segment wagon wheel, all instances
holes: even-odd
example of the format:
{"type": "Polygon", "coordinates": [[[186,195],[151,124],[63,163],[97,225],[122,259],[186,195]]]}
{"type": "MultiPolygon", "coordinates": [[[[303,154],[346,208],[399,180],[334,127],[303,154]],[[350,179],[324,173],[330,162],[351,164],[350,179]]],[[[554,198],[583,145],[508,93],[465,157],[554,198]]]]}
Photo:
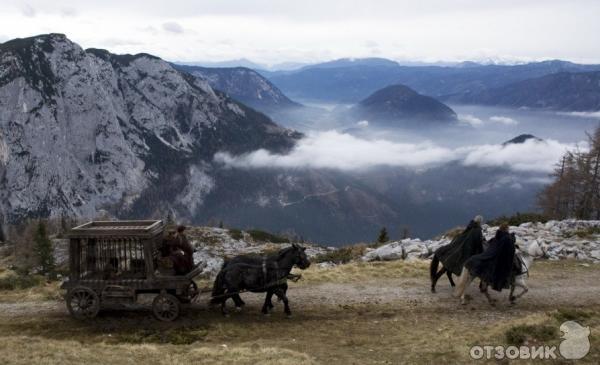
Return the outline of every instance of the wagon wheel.
{"type": "Polygon", "coordinates": [[[155,297],[153,304],[153,312],[156,318],[162,321],[172,321],[176,319],[179,315],[180,311],[180,301],[174,296],[166,293],[162,293],[155,297]]]}
{"type": "Polygon", "coordinates": [[[186,303],[186,304],[191,302],[198,296],[199,292],[197,285],[192,279],[186,290],[185,295],[179,296],[177,296],[181,303],[186,303]]]}
{"type": "Polygon", "coordinates": [[[84,287],[78,287],[69,291],[67,297],[67,306],[69,311],[72,316],[78,319],[94,318],[98,314],[100,307],[100,301],[98,295],[91,289],[84,287]]]}

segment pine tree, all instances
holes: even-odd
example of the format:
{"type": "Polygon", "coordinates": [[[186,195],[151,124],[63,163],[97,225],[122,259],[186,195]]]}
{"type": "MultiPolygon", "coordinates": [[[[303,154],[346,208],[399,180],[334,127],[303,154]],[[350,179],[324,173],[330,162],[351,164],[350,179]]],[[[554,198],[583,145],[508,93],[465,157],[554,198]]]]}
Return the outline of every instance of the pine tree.
{"type": "Polygon", "coordinates": [[[385,227],[382,227],[380,231],[377,240],[378,243],[384,243],[388,241],[389,241],[389,237],[387,231],[385,227]]]}
{"type": "Polygon", "coordinates": [[[41,272],[45,274],[52,274],[55,268],[54,255],[52,243],[47,234],[46,226],[43,221],[39,221],[34,237],[34,250],[37,256],[38,261],[41,268],[41,272]]]}
{"type": "Polygon", "coordinates": [[[538,198],[538,203],[546,216],[556,219],[574,218],[581,219],[600,219],[600,127],[592,134],[588,135],[590,149],[586,152],[572,151],[567,152],[557,166],[552,176],[555,180],[541,192],[538,198]]]}
{"type": "Polygon", "coordinates": [[[401,239],[405,239],[410,238],[410,228],[407,226],[403,226],[401,229],[401,239]]]}
{"type": "Polygon", "coordinates": [[[223,221],[220,221],[219,223],[219,227],[217,228],[223,229],[224,227],[223,221]]]}

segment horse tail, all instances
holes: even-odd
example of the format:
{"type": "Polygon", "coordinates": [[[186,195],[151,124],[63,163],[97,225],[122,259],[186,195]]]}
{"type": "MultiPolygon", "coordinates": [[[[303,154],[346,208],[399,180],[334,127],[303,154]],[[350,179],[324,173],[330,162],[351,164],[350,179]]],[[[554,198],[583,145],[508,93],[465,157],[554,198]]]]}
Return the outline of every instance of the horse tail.
{"type": "Polygon", "coordinates": [[[221,270],[216,277],[213,286],[212,293],[212,297],[210,301],[211,304],[217,304],[222,302],[224,298],[223,299],[223,295],[225,292],[225,287],[224,283],[225,279],[224,277],[225,275],[225,271],[221,270]]]}
{"type": "Polygon", "coordinates": [[[434,253],[430,266],[430,276],[432,283],[435,279],[436,274],[437,275],[439,264],[439,258],[434,253]]]}

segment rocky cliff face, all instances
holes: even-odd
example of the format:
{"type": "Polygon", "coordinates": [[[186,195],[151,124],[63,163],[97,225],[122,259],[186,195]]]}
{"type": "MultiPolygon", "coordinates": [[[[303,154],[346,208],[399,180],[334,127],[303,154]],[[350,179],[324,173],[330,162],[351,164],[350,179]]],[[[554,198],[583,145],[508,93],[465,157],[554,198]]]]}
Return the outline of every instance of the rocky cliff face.
{"type": "Polygon", "coordinates": [[[155,208],[167,199],[173,206],[182,205],[193,211],[216,184],[210,172],[214,152],[226,150],[236,153],[262,148],[281,151],[291,147],[298,134],[275,125],[266,117],[213,90],[207,82],[175,70],[170,64],[150,55],[115,55],[103,50],[85,50],[58,33],[29,38],[13,40],[0,45],[0,207],[6,221],[15,221],[24,217],[62,215],[93,216],[100,207],[132,213],[137,209],[155,208]]]}

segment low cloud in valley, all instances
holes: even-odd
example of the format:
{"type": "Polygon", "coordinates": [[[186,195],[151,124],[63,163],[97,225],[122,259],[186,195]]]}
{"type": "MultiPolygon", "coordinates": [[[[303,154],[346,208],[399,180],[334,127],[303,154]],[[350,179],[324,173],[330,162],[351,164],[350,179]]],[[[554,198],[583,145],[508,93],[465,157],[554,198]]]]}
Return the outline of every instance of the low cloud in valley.
{"type": "Polygon", "coordinates": [[[531,140],[518,144],[487,144],[453,148],[442,147],[431,142],[409,143],[394,142],[382,139],[365,139],[334,131],[312,133],[302,140],[288,154],[275,154],[263,149],[237,156],[222,152],[215,154],[215,161],[237,168],[323,168],[350,171],[382,166],[415,168],[433,166],[455,161],[467,166],[482,167],[504,167],[514,171],[550,173],[565,151],[576,149],[576,145],[562,143],[552,140],[539,141],[531,140]]]}

